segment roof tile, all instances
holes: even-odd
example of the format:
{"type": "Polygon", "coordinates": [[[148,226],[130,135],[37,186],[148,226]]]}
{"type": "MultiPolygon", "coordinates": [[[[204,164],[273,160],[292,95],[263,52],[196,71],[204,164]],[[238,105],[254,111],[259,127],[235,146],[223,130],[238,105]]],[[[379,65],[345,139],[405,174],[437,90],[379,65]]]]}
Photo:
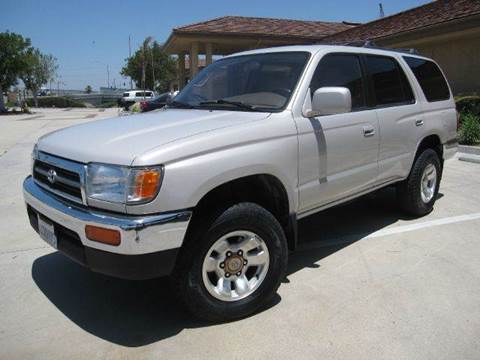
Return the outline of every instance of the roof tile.
{"type": "Polygon", "coordinates": [[[223,35],[228,34],[254,35],[290,37],[299,37],[315,39],[320,39],[326,36],[354,27],[356,24],[317,21],[308,21],[281,19],[232,16],[226,16],[206,21],[176,28],[172,31],[176,33],[210,33],[214,34],[219,33],[223,35]]]}

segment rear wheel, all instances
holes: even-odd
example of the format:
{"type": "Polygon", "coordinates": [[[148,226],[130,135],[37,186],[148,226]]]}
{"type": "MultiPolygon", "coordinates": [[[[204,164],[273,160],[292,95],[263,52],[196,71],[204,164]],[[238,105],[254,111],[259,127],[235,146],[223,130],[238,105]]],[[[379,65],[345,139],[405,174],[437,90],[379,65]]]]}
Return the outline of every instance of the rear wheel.
{"type": "Polygon", "coordinates": [[[397,186],[397,193],[399,202],[402,209],[408,213],[415,216],[422,216],[432,211],[438,193],[442,172],[442,167],[437,153],[432,149],[426,149],[416,159],[408,178],[397,186]]]}
{"type": "Polygon", "coordinates": [[[176,287],[179,295],[189,311],[196,316],[211,321],[226,321],[245,317],[257,311],[271,301],[276,292],[285,273],[288,255],[285,236],[280,225],[273,215],[263,208],[253,203],[240,203],[222,212],[205,230],[195,229],[183,250],[175,276],[176,287]]]}

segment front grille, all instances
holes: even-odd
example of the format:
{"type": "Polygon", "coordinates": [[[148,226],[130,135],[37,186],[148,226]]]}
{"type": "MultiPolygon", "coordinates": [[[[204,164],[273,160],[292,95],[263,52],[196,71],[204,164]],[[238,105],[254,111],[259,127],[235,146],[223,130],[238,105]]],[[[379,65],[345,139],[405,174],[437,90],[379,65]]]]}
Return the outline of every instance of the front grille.
{"type": "Polygon", "coordinates": [[[79,164],[60,159],[55,162],[56,158],[50,155],[40,155],[38,159],[35,160],[33,170],[33,177],[38,184],[58,195],[68,199],[83,204],[81,181],[82,174],[78,171],[83,167],[79,164]]]}

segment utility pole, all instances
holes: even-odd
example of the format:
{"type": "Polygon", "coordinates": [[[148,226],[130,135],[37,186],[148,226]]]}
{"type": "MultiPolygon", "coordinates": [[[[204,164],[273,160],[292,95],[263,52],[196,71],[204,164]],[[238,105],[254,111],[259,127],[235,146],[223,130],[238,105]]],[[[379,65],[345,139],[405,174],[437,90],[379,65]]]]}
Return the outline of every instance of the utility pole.
{"type": "MultiPolygon", "coordinates": [[[[131,58],[131,39],[130,34],[128,39],[129,49],[129,58],[131,58]]],[[[134,89],[133,88],[132,78],[130,75],[130,90],[134,89]]]]}
{"type": "Polygon", "coordinates": [[[109,66],[107,63],[107,88],[111,87],[110,86],[109,70],[109,66]]]}
{"type": "Polygon", "coordinates": [[[385,14],[384,13],[383,4],[381,3],[379,3],[379,16],[380,18],[384,18],[385,14]]]}

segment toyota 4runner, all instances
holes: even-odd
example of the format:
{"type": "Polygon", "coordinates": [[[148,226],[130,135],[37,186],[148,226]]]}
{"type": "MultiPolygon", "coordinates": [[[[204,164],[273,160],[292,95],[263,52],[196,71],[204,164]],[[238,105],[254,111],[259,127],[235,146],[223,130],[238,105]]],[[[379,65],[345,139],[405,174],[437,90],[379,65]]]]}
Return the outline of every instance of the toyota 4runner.
{"type": "Polygon", "coordinates": [[[23,187],[30,223],[45,241],[75,261],[97,272],[128,279],[142,279],[171,275],[176,291],[189,310],[200,317],[216,321],[236,319],[253,313],[272,299],[286,271],[288,252],[296,248],[298,219],[390,185],[396,186],[399,205],[410,214],[421,217],[432,210],[439,189],[444,161],[456,152],[457,113],[451,92],[443,74],[434,61],[411,53],[364,47],[314,45],[282,47],[244,52],[222,58],[199,73],[166,108],[150,113],[86,123],[51,133],[39,139],[32,153],[32,175],[25,179],[23,187]]]}

